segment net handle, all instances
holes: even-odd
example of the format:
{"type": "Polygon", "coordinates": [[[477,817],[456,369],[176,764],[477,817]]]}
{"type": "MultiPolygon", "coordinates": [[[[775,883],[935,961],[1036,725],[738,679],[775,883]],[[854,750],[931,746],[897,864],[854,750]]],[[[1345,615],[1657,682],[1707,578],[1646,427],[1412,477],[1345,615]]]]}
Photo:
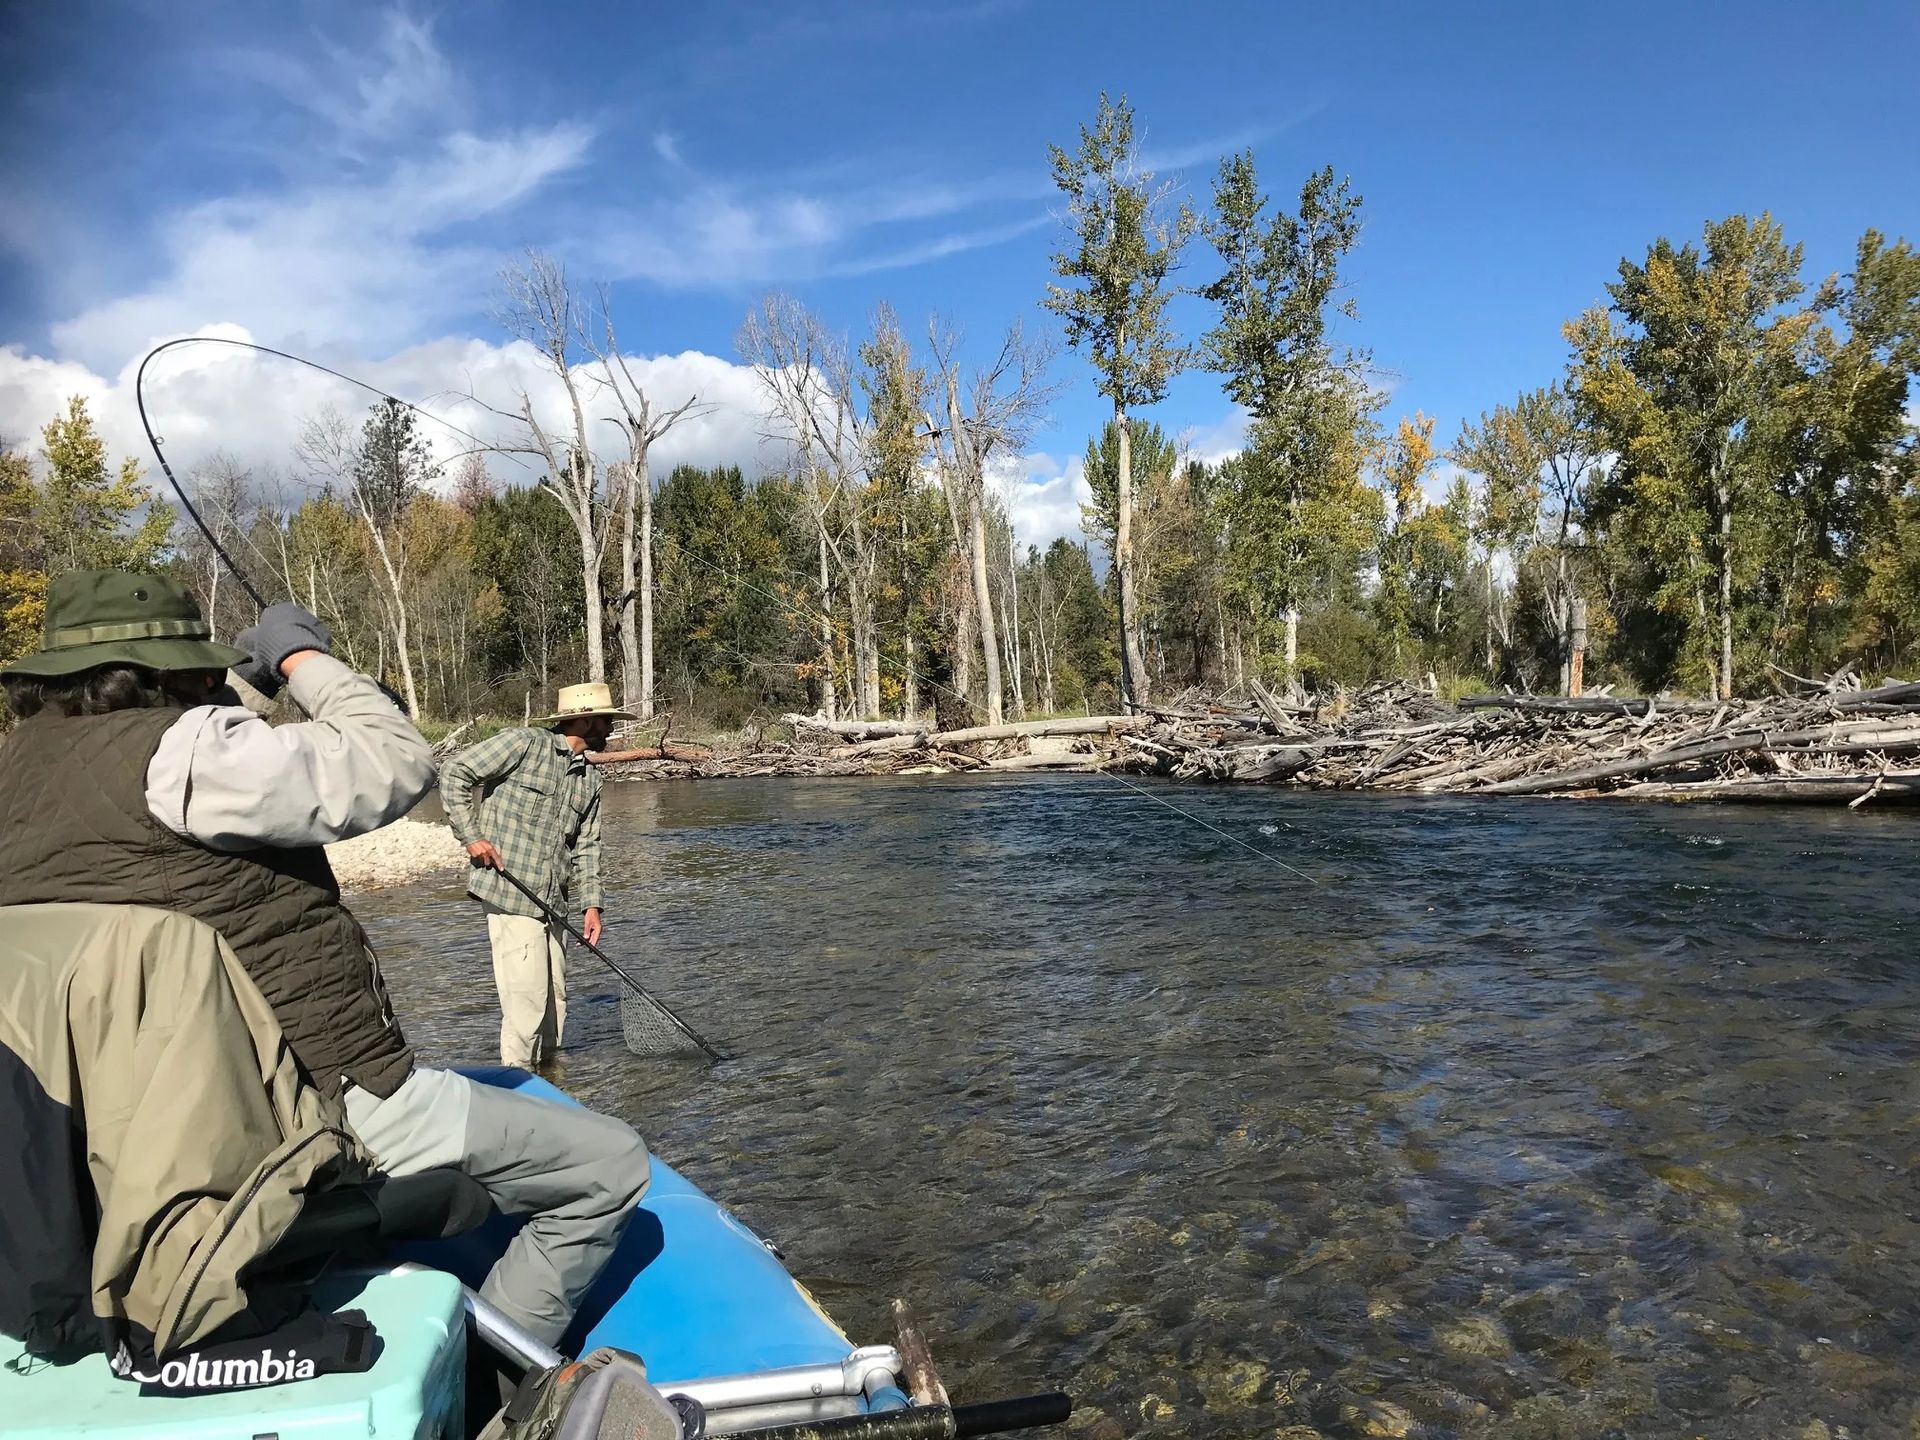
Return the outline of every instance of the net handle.
{"type": "Polygon", "coordinates": [[[557,925],[612,971],[636,994],[653,1006],[675,1027],[716,1063],[730,1058],[709,1043],[668,1006],[656,997],[629,972],[588,939],[561,914],[552,909],[531,889],[503,866],[495,867],[501,875],[535,905],[549,924],[557,925]]]}

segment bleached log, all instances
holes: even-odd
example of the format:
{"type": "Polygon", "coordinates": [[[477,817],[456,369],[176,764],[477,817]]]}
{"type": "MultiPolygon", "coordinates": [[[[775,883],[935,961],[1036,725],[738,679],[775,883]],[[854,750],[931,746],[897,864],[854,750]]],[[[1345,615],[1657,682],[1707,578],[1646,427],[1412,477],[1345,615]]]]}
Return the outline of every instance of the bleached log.
{"type": "Polygon", "coordinates": [[[1648,782],[1624,787],[1610,793],[1618,797],[1631,799],[1720,801],[1727,800],[1855,804],[1871,796],[1873,803],[1920,803],[1920,771],[1886,772],[1841,775],[1825,774],[1727,779],[1685,783],[1648,782]]]}
{"type": "Polygon", "coordinates": [[[1604,781],[1623,778],[1746,751],[1855,743],[1874,749],[1920,745],[1920,728],[1882,721],[1835,722],[1812,729],[1781,733],[1762,728],[1745,729],[1725,737],[1663,749],[1643,756],[1521,778],[1487,786],[1480,794],[1531,794],[1588,788],[1604,781]]]}
{"type": "Polygon", "coordinates": [[[985,763],[986,768],[997,773],[1010,773],[1040,771],[1069,772],[1089,772],[1097,768],[1097,757],[1091,754],[1067,753],[1063,754],[1032,754],[1001,757],[985,763]]]}
{"type": "Polygon", "coordinates": [[[929,737],[929,744],[945,747],[954,745],[1008,739],[1117,733],[1145,729],[1151,721],[1145,716],[1092,716],[1009,723],[938,732],[929,737]]]}
{"type": "Polygon", "coordinates": [[[926,728],[917,721],[856,720],[828,720],[821,717],[790,713],[780,716],[780,722],[798,730],[814,730],[851,740],[864,740],[920,733],[926,728]]]}
{"type": "Polygon", "coordinates": [[[1500,709],[1521,712],[1618,715],[1639,716],[1654,710],[1673,713],[1710,713],[1716,708],[1713,702],[1663,700],[1652,698],[1613,698],[1590,693],[1575,697],[1482,694],[1462,697],[1457,703],[1461,710],[1500,709]]]}
{"type": "Polygon", "coordinates": [[[921,729],[911,732],[837,747],[827,753],[830,757],[838,759],[870,756],[920,748],[928,743],[928,731],[921,729]]]}

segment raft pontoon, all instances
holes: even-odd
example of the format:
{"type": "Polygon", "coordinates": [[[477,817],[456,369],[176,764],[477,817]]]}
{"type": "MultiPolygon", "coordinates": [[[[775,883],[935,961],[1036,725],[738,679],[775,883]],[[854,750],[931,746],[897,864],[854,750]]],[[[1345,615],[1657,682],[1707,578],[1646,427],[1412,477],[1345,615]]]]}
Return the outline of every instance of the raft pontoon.
{"type": "MultiPolygon", "coordinates": [[[[751,1230],[657,1157],[648,1194],[563,1345],[576,1356],[607,1347],[639,1355],[657,1396],[685,1398],[653,1412],[668,1434],[895,1437],[976,1435],[1056,1423],[1071,1409],[1064,1394],[956,1408],[928,1388],[930,1372],[903,1356],[900,1345],[855,1346],[751,1230]]],[[[370,1370],[213,1394],[149,1395],[112,1375],[100,1354],[61,1367],[29,1360],[18,1342],[0,1336],[0,1427],[11,1440],[346,1440],[466,1440],[488,1416],[469,1413],[468,1396],[480,1371],[545,1370],[566,1358],[516,1326],[471,1291],[512,1236],[514,1224],[497,1215],[475,1232],[411,1249],[409,1258],[386,1269],[330,1272],[314,1290],[319,1305],[366,1312],[383,1345],[370,1370]]],[[[563,1092],[520,1070],[474,1070],[475,1079],[566,1102],[563,1092]]],[[[599,1428],[558,1431],[593,1437],[599,1428]]]]}

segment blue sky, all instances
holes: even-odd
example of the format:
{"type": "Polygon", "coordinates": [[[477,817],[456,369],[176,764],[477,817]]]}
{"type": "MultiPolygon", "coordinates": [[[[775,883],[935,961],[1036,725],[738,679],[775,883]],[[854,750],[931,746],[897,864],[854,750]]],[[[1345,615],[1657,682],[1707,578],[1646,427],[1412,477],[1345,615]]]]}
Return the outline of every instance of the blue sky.
{"type": "MultiPolygon", "coordinates": [[[[576,277],[610,282],[624,349],[656,357],[658,384],[701,389],[722,407],[681,458],[752,460],[751,378],[735,371],[734,334],[749,304],[767,288],[787,289],[850,331],[884,298],[915,332],[936,311],[984,346],[1012,320],[1048,327],[1037,305],[1060,230],[1045,146],[1070,142],[1103,88],[1133,98],[1150,158],[1203,204],[1218,155],[1251,146],[1271,194],[1290,197],[1308,170],[1329,162],[1366,197],[1365,230],[1348,275],[1360,316],[1347,338],[1372,350],[1396,414],[1426,410],[1448,440],[1461,420],[1555,376],[1564,357],[1560,323],[1600,297],[1620,258],[1730,212],[1771,209],[1820,274],[1844,267],[1866,226],[1920,239],[1920,108],[1910,98],[1920,16],[1913,4],[1395,5],[1360,7],[1023,3],[740,5],[265,5],[151,2],[7,7],[0,120],[0,433],[28,436],[60,392],[93,397],[115,440],[127,435],[126,368],[152,340],[218,326],[366,370],[403,394],[436,393],[501,364],[491,280],[501,260],[530,245],[556,252],[576,277]]],[[[172,391],[176,432],[248,453],[290,444],[306,383],[253,366],[172,391]]],[[[1103,411],[1078,356],[1061,353],[1058,398],[1012,480],[1015,509],[1033,537],[1071,525],[1076,456],[1103,411]]],[[[1205,454],[1232,447],[1238,428],[1214,376],[1185,376],[1153,416],[1205,454]]],[[[1210,252],[1197,246],[1183,278],[1208,279],[1210,252]]],[[[1206,321],[1191,301],[1176,313],[1191,333],[1206,321]]]]}

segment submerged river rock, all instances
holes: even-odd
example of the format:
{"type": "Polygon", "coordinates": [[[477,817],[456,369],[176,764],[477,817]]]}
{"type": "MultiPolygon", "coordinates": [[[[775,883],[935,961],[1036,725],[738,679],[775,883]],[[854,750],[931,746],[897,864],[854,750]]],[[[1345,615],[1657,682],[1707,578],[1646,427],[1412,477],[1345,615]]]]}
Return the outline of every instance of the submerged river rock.
{"type": "MultiPolygon", "coordinates": [[[[1062,1385],[1082,1402],[1072,1433],[1103,1436],[1900,1437],[1920,1435],[1920,826],[1904,814],[1702,810],[1150,787],[1224,837],[1107,777],[609,784],[606,794],[609,948],[738,1060],[716,1069],[630,1056],[621,1042],[616,985],[585,955],[572,960],[573,1024],[555,1078],[586,1100],[632,1120],[665,1155],[764,1234],[857,1339],[885,1339],[889,1296],[912,1302],[961,1401],[1062,1385]]],[[[382,952],[406,1030],[433,1062],[489,1061],[498,1029],[482,923],[451,874],[354,901],[382,952]]]]}

